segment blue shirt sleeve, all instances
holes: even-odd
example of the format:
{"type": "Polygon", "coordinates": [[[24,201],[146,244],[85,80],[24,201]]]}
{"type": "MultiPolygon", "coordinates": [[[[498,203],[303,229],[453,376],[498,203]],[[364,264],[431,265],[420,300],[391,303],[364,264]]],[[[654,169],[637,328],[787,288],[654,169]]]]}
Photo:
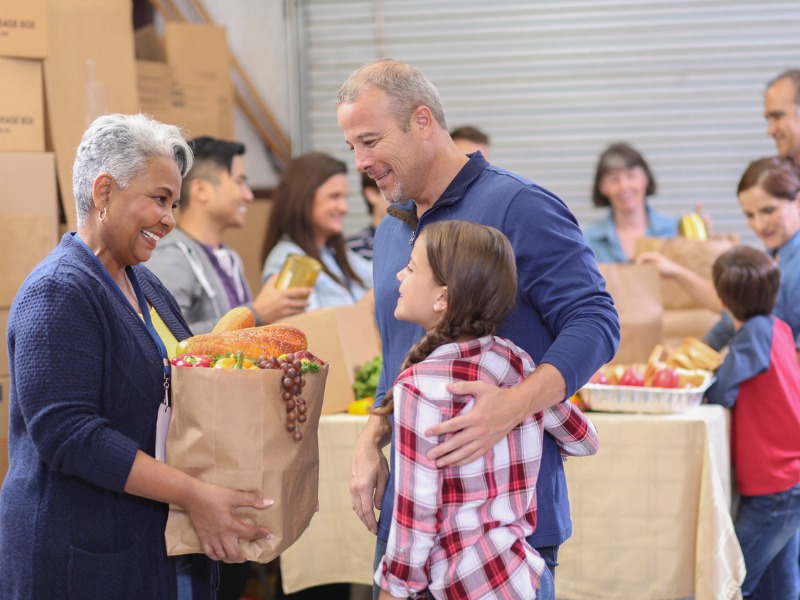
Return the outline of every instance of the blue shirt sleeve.
{"type": "Polygon", "coordinates": [[[727,312],[723,312],[720,319],[704,337],[702,341],[714,349],[718,351],[728,344],[735,333],[734,325],[730,316],[727,312]]]}
{"type": "Polygon", "coordinates": [[[586,243],[572,215],[560,200],[546,201],[540,198],[522,195],[515,198],[506,216],[504,231],[517,252],[517,265],[521,295],[550,331],[553,339],[542,356],[537,356],[535,350],[529,352],[536,362],[546,362],[557,368],[564,378],[568,397],[573,394],[604,364],[611,360],[616,353],[620,337],[620,324],[613,300],[606,290],[592,251],[586,243]],[[532,219],[527,202],[532,200],[538,202],[536,219],[532,219]]]}
{"type": "Polygon", "coordinates": [[[734,335],[729,344],[729,351],[723,363],[716,373],[716,382],[707,390],[706,397],[710,403],[718,404],[728,407],[734,406],[742,383],[768,370],[770,365],[773,329],[773,317],[761,316],[754,317],[745,322],[741,329],[734,335]]]}

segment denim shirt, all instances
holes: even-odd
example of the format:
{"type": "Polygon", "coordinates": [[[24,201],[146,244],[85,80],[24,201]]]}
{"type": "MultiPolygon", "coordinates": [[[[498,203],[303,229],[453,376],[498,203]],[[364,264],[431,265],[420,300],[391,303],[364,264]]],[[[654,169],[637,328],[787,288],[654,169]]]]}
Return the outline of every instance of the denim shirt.
{"type": "Polygon", "coordinates": [[[774,254],[780,268],[780,286],[773,311],[774,315],[781,319],[789,325],[794,336],[796,348],[800,348],[800,232],[798,232],[774,254]]]}
{"type": "MultiPolygon", "coordinates": [[[[798,232],[783,246],[776,251],[771,253],[778,262],[780,269],[780,286],[773,311],[774,315],[788,324],[792,331],[796,348],[800,350],[800,232],[798,232]]],[[[734,325],[728,312],[723,312],[722,317],[705,336],[703,341],[718,351],[729,342],[735,333],[734,325]]]]}
{"type": "MultiPolygon", "coordinates": [[[[347,260],[354,272],[360,277],[364,285],[349,280],[349,285],[343,285],[337,282],[323,271],[319,275],[313,290],[308,299],[309,304],[306,310],[310,311],[315,309],[350,305],[362,298],[372,287],[372,267],[371,262],[347,249],[347,260]]],[[[262,273],[262,283],[266,282],[274,273],[279,273],[286,258],[290,254],[305,255],[304,251],[293,242],[283,238],[270,252],[266,260],[262,273]]],[[[321,260],[330,271],[346,282],[346,278],[333,253],[329,248],[325,247],[320,249],[321,260]]]]}
{"type": "MultiPolygon", "coordinates": [[[[625,256],[615,227],[613,210],[610,210],[608,216],[593,223],[584,229],[584,237],[594,252],[598,263],[621,262],[629,262],[629,258],[625,256]]],[[[679,222],[678,218],[659,213],[646,206],[648,226],[645,237],[661,237],[672,238],[676,236],[679,222]]]]}

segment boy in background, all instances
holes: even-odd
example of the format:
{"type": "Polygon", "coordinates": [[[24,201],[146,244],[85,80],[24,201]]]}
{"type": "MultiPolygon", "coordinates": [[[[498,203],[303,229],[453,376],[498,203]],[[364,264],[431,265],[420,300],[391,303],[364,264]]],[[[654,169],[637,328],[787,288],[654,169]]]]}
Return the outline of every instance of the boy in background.
{"type": "Polygon", "coordinates": [[[728,345],[728,352],[716,375],[716,382],[707,392],[708,401],[732,408],[731,439],[731,457],[741,498],[735,529],[744,557],[747,573],[742,589],[743,598],[797,598],[800,593],[800,571],[797,560],[800,543],[800,369],[796,359],[794,337],[788,325],[771,314],[780,282],[779,266],[761,250],[739,245],[722,254],[714,263],[712,273],[715,289],[725,309],[730,312],[736,332],[728,345]]]}

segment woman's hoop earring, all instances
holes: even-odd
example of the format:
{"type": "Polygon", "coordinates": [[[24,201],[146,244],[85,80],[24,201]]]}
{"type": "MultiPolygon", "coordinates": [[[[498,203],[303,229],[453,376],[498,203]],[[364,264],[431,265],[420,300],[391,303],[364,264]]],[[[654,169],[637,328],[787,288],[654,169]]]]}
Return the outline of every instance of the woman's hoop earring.
{"type": "Polygon", "coordinates": [[[104,208],[100,211],[99,216],[99,220],[100,222],[104,222],[106,218],[107,210],[107,208],[104,208]]]}

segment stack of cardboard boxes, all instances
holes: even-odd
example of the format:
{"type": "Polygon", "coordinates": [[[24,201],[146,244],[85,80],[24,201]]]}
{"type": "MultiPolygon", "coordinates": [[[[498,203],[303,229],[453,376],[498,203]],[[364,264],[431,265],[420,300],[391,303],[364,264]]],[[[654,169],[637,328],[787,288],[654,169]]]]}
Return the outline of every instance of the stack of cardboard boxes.
{"type": "Polygon", "coordinates": [[[165,22],[163,38],[158,35],[152,25],[140,28],[135,35],[138,95],[142,111],[161,121],[179,125],[188,137],[209,136],[230,140],[235,139],[234,126],[234,95],[230,72],[231,61],[224,27],[176,22],[165,22]]]}
{"type": "Polygon", "coordinates": [[[6,330],[10,306],[18,288],[32,269],[56,245],[58,232],[58,205],[53,154],[45,151],[45,121],[43,83],[43,62],[48,52],[47,0],[5,0],[0,18],[0,79],[3,83],[3,92],[0,96],[0,235],[0,382],[2,393],[0,401],[0,482],[7,472],[9,367],[6,340],[6,330]]]}
{"type": "Polygon", "coordinates": [[[9,370],[6,333],[9,310],[14,297],[24,279],[58,242],[60,214],[64,219],[63,230],[75,231],[77,223],[72,192],[72,168],[75,150],[86,127],[98,116],[107,112],[135,113],[140,109],[137,94],[131,0],[4,0],[0,6],[0,80],[4,84],[0,98],[0,229],[0,385],[3,391],[0,406],[0,481],[7,471],[9,370]]]}

